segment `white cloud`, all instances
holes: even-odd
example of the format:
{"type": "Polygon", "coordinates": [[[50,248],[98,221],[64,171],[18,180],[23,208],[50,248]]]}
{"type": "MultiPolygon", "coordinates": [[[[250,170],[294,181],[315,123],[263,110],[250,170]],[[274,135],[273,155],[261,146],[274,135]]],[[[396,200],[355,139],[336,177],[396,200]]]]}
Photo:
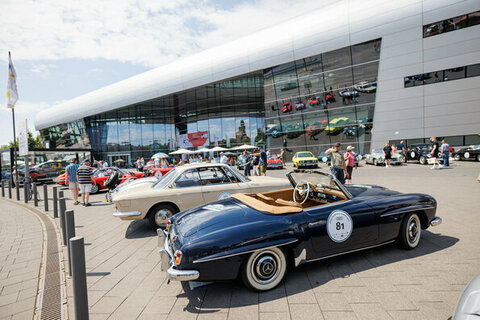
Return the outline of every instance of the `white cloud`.
{"type": "MultiPolygon", "coordinates": [[[[2,16],[2,27],[0,31],[0,59],[7,59],[6,51],[11,50],[16,60],[59,60],[69,58],[91,59],[100,58],[134,63],[152,67],[164,64],[176,59],[235,39],[271,25],[298,17],[301,24],[301,15],[334,0],[306,0],[302,1],[288,0],[279,1],[263,0],[241,3],[226,10],[214,4],[219,1],[209,0],[198,1],[176,0],[161,1],[141,0],[137,1],[123,0],[100,1],[92,0],[77,1],[37,0],[2,0],[2,12],[9,12],[2,16]]],[[[44,65],[39,65],[31,71],[40,72],[48,67],[44,65]]]]}

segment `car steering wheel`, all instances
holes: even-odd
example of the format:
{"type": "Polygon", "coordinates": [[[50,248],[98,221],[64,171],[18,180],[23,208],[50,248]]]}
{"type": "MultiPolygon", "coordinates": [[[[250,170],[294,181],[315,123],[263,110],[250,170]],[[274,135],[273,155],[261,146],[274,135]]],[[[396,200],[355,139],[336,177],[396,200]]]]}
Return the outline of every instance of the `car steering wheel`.
{"type": "Polygon", "coordinates": [[[309,195],[311,190],[310,184],[306,182],[299,182],[295,187],[293,193],[293,198],[294,202],[301,204],[305,203],[308,198],[309,195]],[[297,197],[297,192],[298,194],[298,200],[297,197]]]}

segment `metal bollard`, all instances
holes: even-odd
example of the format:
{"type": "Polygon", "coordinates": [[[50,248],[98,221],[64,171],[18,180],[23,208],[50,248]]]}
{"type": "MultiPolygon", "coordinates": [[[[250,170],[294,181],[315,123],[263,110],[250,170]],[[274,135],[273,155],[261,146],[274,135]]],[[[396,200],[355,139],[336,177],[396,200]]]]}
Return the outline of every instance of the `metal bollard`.
{"type": "Polygon", "coordinates": [[[60,198],[60,224],[62,231],[63,246],[67,245],[67,239],[65,217],[66,207],[65,202],[65,198],[60,198]]]}
{"type": "Polygon", "coordinates": [[[17,179],[16,188],[15,187],[16,191],[16,200],[19,201],[20,201],[20,183],[19,179],[17,179]]]}
{"type": "Polygon", "coordinates": [[[43,185],[44,201],[44,209],[47,213],[49,209],[48,206],[48,194],[47,185],[45,184],[43,185]]]}
{"type": "Polygon", "coordinates": [[[8,191],[9,199],[12,199],[12,182],[9,178],[8,185],[8,191]]]}
{"type": "Polygon", "coordinates": [[[69,244],[71,252],[72,278],[73,287],[74,309],[75,319],[89,320],[87,287],[86,276],[85,254],[84,247],[84,237],[74,237],[69,240],[69,244]]]}
{"type": "Polygon", "coordinates": [[[59,200],[60,198],[64,198],[64,191],[60,191],[59,190],[58,195],[59,200]]]}
{"type": "MultiPolygon", "coordinates": [[[[65,218],[66,232],[67,238],[68,240],[75,237],[75,228],[74,211],[72,210],[69,210],[65,211],[65,218]]],[[[67,247],[69,266],[69,276],[72,276],[71,252],[69,242],[67,242],[67,247]]]]}
{"type": "Polygon", "coordinates": [[[24,180],[24,202],[27,203],[28,203],[29,199],[29,185],[30,181],[28,177],[27,176],[24,180]]]}
{"type": "Polygon", "coordinates": [[[53,215],[54,217],[58,217],[58,195],[57,188],[55,185],[53,188],[53,215]]]}
{"type": "Polygon", "coordinates": [[[5,191],[4,180],[1,181],[2,196],[3,197],[5,197],[5,191]]]}
{"type": "Polygon", "coordinates": [[[36,207],[38,207],[38,194],[37,185],[35,181],[33,184],[33,189],[34,205],[36,207]]]}

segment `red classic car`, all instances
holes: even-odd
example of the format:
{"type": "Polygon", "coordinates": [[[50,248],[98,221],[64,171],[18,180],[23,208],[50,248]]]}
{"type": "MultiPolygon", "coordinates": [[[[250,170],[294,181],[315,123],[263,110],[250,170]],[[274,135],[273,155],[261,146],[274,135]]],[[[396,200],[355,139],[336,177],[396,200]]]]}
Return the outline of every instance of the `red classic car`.
{"type": "Polygon", "coordinates": [[[269,156],[267,160],[267,169],[282,169],[283,167],[282,160],[281,162],[280,158],[274,155],[273,156],[269,156]]]}
{"type": "Polygon", "coordinates": [[[309,99],[308,101],[311,106],[318,105],[319,103],[319,101],[317,97],[314,96],[310,98],[309,99]]]}
{"type": "Polygon", "coordinates": [[[291,106],[290,102],[285,102],[284,104],[283,102],[282,108],[282,112],[284,113],[292,111],[292,104],[291,106]]]}
{"type": "MultiPolygon", "coordinates": [[[[144,172],[126,172],[116,167],[108,167],[104,168],[96,169],[93,174],[96,184],[91,188],[91,194],[96,194],[99,190],[108,189],[105,185],[106,181],[112,173],[118,171],[119,175],[121,175],[119,183],[120,184],[128,180],[140,178],[144,176],[144,172]]],[[[56,184],[65,185],[65,174],[62,174],[55,179],[56,184]]]]}

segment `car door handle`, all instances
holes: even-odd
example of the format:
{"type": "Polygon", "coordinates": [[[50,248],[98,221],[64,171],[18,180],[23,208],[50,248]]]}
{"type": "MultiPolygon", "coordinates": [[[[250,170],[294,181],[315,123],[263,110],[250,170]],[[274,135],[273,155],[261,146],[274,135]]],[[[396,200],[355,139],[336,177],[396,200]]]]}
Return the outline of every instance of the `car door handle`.
{"type": "Polygon", "coordinates": [[[315,228],[320,227],[326,224],[326,221],[324,220],[315,222],[308,223],[307,227],[308,226],[310,228],[315,228]]]}

